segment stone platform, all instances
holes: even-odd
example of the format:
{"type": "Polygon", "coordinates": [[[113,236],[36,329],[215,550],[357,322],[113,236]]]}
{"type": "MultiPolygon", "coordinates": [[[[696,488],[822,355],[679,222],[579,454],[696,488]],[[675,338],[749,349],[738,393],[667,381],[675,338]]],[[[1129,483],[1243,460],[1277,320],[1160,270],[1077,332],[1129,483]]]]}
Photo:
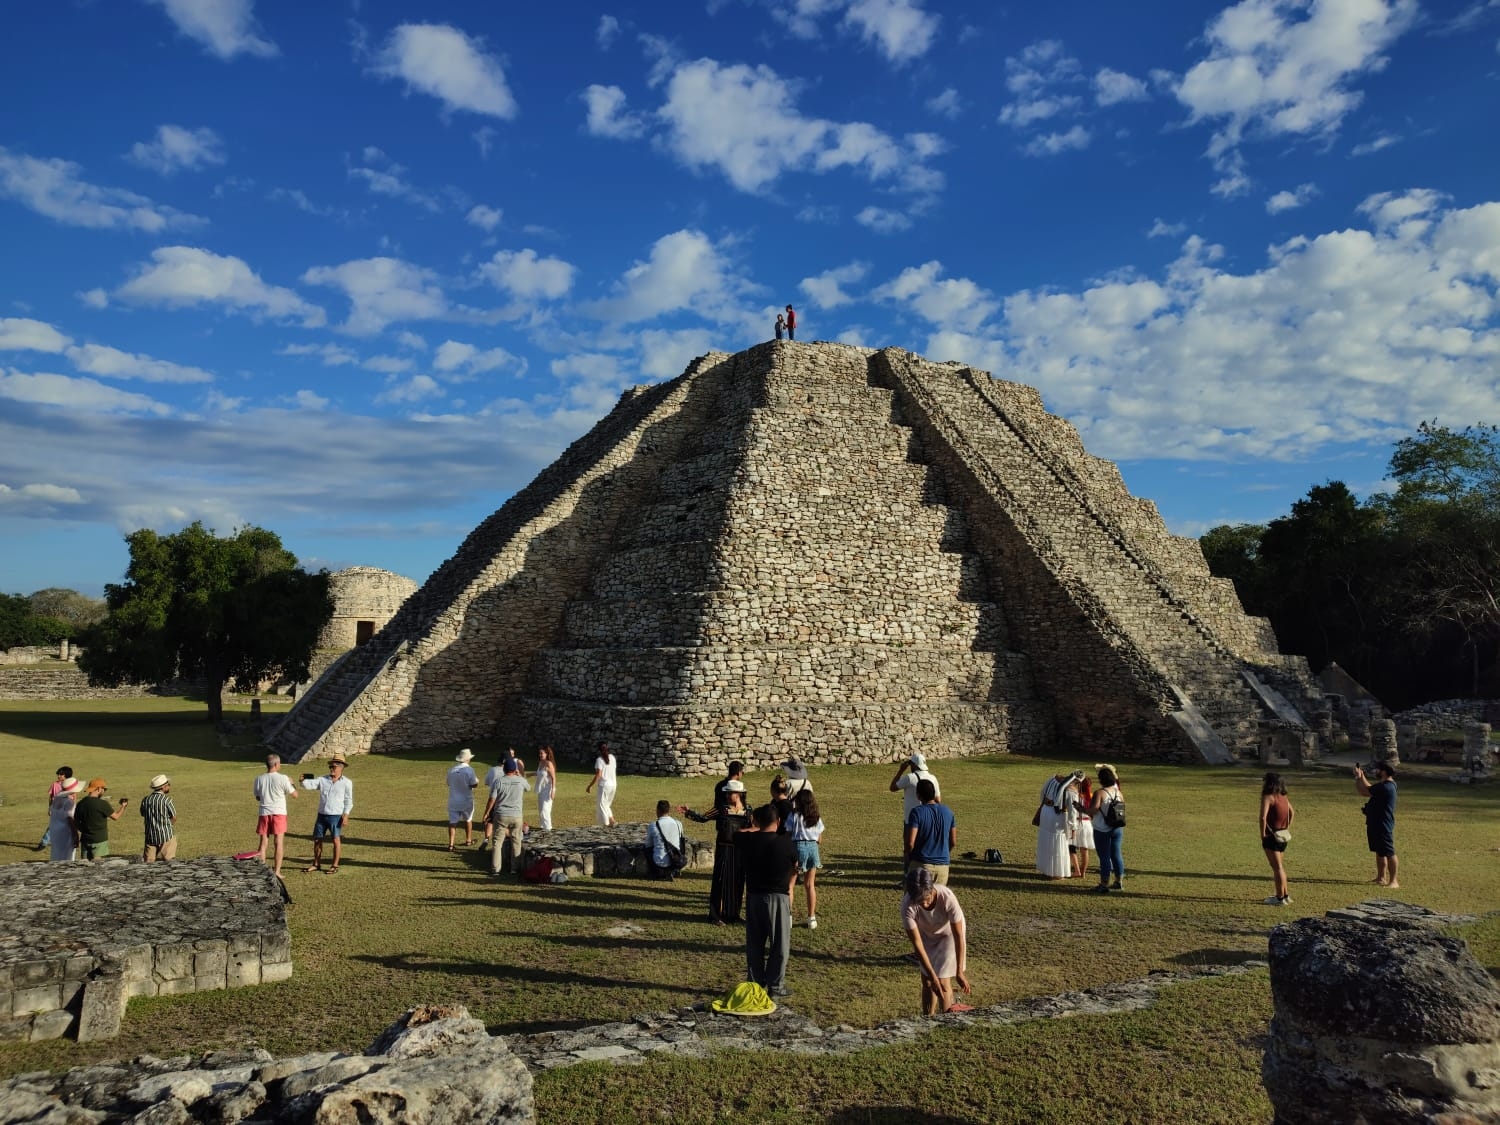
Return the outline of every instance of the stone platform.
{"type": "MultiPolygon", "coordinates": [[[[551,858],[556,868],[565,871],[569,877],[647,876],[650,868],[646,836],[648,822],[617,824],[611,827],[596,826],[547,830],[534,829],[526,836],[514,870],[521,871],[538,859],[551,858]]],[[[688,869],[711,869],[714,861],[714,845],[685,836],[683,843],[688,869]]]]}
{"type": "Polygon", "coordinates": [[[292,973],[290,937],[279,883],[265,865],[219,857],[204,857],[150,865],[116,858],[96,863],[21,863],[0,867],[0,1041],[54,1039],[73,1031],[81,1042],[117,1035],[128,998],[250,985],[287,979],[292,973]]]}

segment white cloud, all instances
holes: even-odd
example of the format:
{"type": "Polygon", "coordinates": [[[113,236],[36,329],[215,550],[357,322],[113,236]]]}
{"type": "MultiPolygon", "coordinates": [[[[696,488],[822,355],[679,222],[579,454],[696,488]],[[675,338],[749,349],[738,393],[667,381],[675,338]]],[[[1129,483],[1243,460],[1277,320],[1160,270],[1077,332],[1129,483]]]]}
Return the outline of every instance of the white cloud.
{"type": "Polygon", "coordinates": [[[1075,125],[1065,131],[1043,134],[1035,137],[1024,146],[1023,150],[1028,156],[1049,156],[1071,151],[1081,150],[1088,147],[1092,139],[1091,133],[1081,125],[1075,125]]]}
{"type": "Polygon", "coordinates": [[[473,375],[504,367],[513,367],[518,375],[524,373],[527,366],[524,360],[499,347],[482,350],[471,344],[455,341],[450,339],[441,344],[434,353],[433,369],[440,372],[455,374],[473,375]]]}
{"type": "Polygon", "coordinates": [[[1141,101],[1149,98],[1149,93],[1145,82],[1128,74],[1106,67],[1099,69],[1094,78],[1095,99],[1100,106],[1108,106],[1124,102],[1141,101]]]}
{"type": "Polygon", "coordinates": [[[590,85],[584,92],[583,96],[587,109],[585,128],[589,134],[613,139],[632,139],[642,136],[646,131],[646,122],[636,114],[624,112],[626,96],[619,86],[590,85]]]}
{"type": "Polygon", "coordinates": [[[851,303],[855,298],[845,292],[845,287],[862,281],[869,273],[869,264],[862,262],[855,262],[826,271],[816,276],[805,278],[799,283],[799,289],[820,309],[831,309],[851,303]]]}
{"type": "Polygon", "coordinates": [[[601,412],[611,408],[628,382],[618,357],[599,353],[582,353],[552,361],[551,373],[563,383],[567,399],[574,406],[593,412],[601,412]]]}
{"type": "Polygon", "coordinates": [[[397,333],[396,339],[399,345],[414,350],[424,350],[428,347],[426,341],[422,336],[410,331],[403,330],[397,333]]]}
{"type": "Polygon", "coordinates": [[[95,413],[145,413],[164,415],[171,413],[171,408],[144,395],[122,391],[88,378],[77,378],[51,373],[23,373],[12,370],[0,373],[0,397],[41,406],[50,406],[95,413]]]}
{"type": "Polygon", "coordinates": [[[608,51],[617,39],[621,31],[620,21],[614,16],[606,14],[601,16],[595,31],[595,41],[600,50],[608,51]]]}
{"type": "Polygon", "coordinates": [[[486,125],[478,128],[472,135],[482,159],[487,159],[491,152],[498,133],[493,127],[486,125]]]}
{"type": "Polygon", "coordinates": [[[0,145],[0,195],[14,200],[44,216],[65,224],[98,229],[125,229],[156,233],[172,228],[194,227],[203,224],[202,219],[127,190],[95,185],[79,179],[80,165],[61,159],[40,159],[13,153],[0,145]]]}
{"type": "Polygon", "coordinates": [[[944,329],[973,332],[998,311],[1001,305],[993,295],[969,279],[959,278],[942,278],[943,267],[940,262],[930,261],[921,266],[907,268],[899,276],[875,289],[871,294],[872,299],[896,304],[914,311],[925,319],[944,329]]]}
{"type": "Polygon", "coordinates": [[[923,10],[919,0],[852,0],[845,13],[843,22],[856,31],[864,42],[874,45],[889,61],[899,64],[908,62],[927,53],[935,39],[940,21],[938,17],[923,10]]]}
{"type": "Polygon", "coordinates": [[[1005,86],[1014,99],[1002,107],[998,121],[1019,129],[1077,110],[1082,104],[1081,97],[1068,91],[1086,83],[1079,61],[1067,53],[1062,43],[1056,40],[1041,40],[1027,46],[1017,55],[1005,59],[1005,86]]]}
{"type": "Polygon", "coordinates": [[[537,252],[529,248],[518,251],[501,251],[496,253],[489,262],[480,267],[480,274],[496,287],[508,293],[517,300],[554,300],[565,296],[571,289],[576,272],[575,267],[562,259],[551,257],[538,257],[537,252]]]}
{"type": "Polygon", "coordinates": [[[86,344],[67,348],[66,355],[77,369],[88,374],[109,378],[136,378],[152,382],[181,383],[213,382],[214,376],[204,369],[155,359],[145,355],[129,353],[109,346],[86,344]]]}
{"type": "Polygon", "coordinates": [[[358,356],[347,348],[331,343],[329,344],[289,344],[277,350],[276,354],[288,356],[317,356],[324,366],[343,366],[358,363],[358,356]]]}
{"type": "Polygon", "coordinates": [[[83,502],[83,496],[76,488],[46,483],[31,483],[16,489],[0,482],[0,507],[17,505],[22,503],[35,502],[42,505],[70,504],[79,504],[83,502]]]}
{"type": "Polygon", "coordinates": [[[77,294],[81,302],[89,308],[98,309],[106,308],[108,304],[108,294],[104,289],[96,287],[77,294]]]}
{"type": "Polygon", "coordinates": [[[1240,168],[1223,166],[1245,140],[1260,137],[1320,137],[1333,133],[1364,96],[1351,83],[1386,66],[1385,50],[1415,22],[1419,9],[1414,0],[1243,0],[1214,16],[1204,32],[1209,54],[1190,68],[1174,90],[1179,101],[1188,109],[1190,122],[1214,122],[1217,127],[1206,152],[1223,176],[1224,194],[1238,194],[1228,188],[1244,177],[1240,168]]]}
{"type": "Polygon", "coordinates": [[[0,351],[11,350],[25,350],[49,353],[60,353],[70,344],[69,338],[50,324],[29,318],[0,318],[0,351]]]}
{"type": "Polygon", "coordinates": [[[366,369],[389,375],[400,374],[409,371],[415,366],[411,359],[404,357],[385,355],[376,355],[362,361],[360,365],[366,369]]]}
{"type": "Polygon", "coordinates": [[[1147,238],[1170,237],[1178,237],[1187,230],[1187,223],[1168,223],[1158,217],[1147,232],[1147,238]]]}
{"type": "Polygon", "coordinates": [[[348,168],[348,177],[364,183],[371,192],[406,201],[434,213],[442,211],[444,206],[434,195],[417,188],[405,179],[407,168],[389,159],[379,148],[366,147],[363,154],[365,165],[348,168]]]}
{"type": "Polygon", "coordinates": [[[594,302],[583,310],[606,320],[626,323],[647,320],[672,311],[691,310],[710,319],[727,320],[739,315],[730,308],[739,286],[728,258],[704,233],[694,230],[678,230],[655,241],[648,260],[635,262],[624,274],[611,297],[594,302]]]}
{"type": "Polygon", "coordinates": [[[115,290],[113,296],[128,303],[176,308],[215,303],[233,311],[280,320],[300,322],[304,327],[319,327],[326,322],[325,312],[289,289],[266,284],[242,259],[218,255],[204,249],[177,245],[158,249],[152,252],[152,264],[140,266],[133,278],[115,290]]]}
{"type": "Polygon", "coordinates": [[[957,119],[963,112],[964,104],[956,89],[948,87],[938,94],[926,100],[925,107],[929,112],[951,119],[957,119]]]}
{"type": "Polygon", "coordinates": [[[1357,157],[1375,153],[1400,142],[1402,138],[1397,134],[1383,133],[1369,141],[1358,144],[1351,149],[1350,154],[1357,157]]]}
{"type": "Polygon", "coordinates": [[[924,351],[935,358],[955,358],[1039,387],[1051,406],[1078,425],[1091,452],[1110,458],[1301,458],[1338,442],[1387,444],[1426,418],[1452,419],[1457,424],[1493,418],[1500,385],[1500,201],[1445,212],[1436,192],[1418,190],[1372,196],[1361,208],[1373,229],[1344,229],[1274,245],[1263,268],[1237,273],[1222,267],[1217,248],[1191,237],[1160,279],[1135,276],[1093,283],[1076,291],[1027,290],[1006,297],[1001,320],[974,328],[938,326],[924,351]]]}
{"type": "Polygon", "coordinates": [[[503,215],[500,209],[477,203],[468,213],[466,217],[467,222],[487,232],[492,232],[500,225],[503,215]]]}
{"type": "MultiPolygon", "coordinates": [[[[688,329],[684,330],[645,330],[640,332],[637,340],[640,374],[654,380],[673,378],[682,373],[690,362],[714,349],[715,343],[714,333],[707,329],[688,329]]],[[[764,318],[767,323],[774,323],[774,311],[764,318]]]]}
{"type": "Polygon", "coordinates": [[[430,376],[419,374],[404,382],[394,383],[386,390],[377,395],[374,401],[381,404],[395,404],[416,402],[442,393],[441,385],[430,376]]]}
{"type": "Polygon", "coordinates": [[[240,53],[263,57],[275,56],[278,52],[276,45],[262,34],[254,18],[252,0],[151,0],[165,11],[181,33],[199,42],[212,54],[224,60],[230,60],[240,53]]]}
{"type": "Polygon", "coordinates": [[[909,230],[913,224],[912,219],[902,212],[868,205],[854,216],[856,222],[879,234],[890,234],[909,230]]]}
{"type": "Polygon", "coordinates": [[[1316,185],[1312,183],[1304,183],[1291,190],[1281,190],[1267,199],[1265,206],[1268,213],[1277,214],[1304,206],[1319,194],[1316,185]]]}
{"type": "Polygon", "coordinates": [[[320,412],[326,409],[330,403],[330,400],[308,389],[299,389],[292,397],[292,403],[299,409],[312,412],[320,412]]]}
{"type": "Polygon", "coordinates": [[[372,69],[379,76],[403,80],[410,89],[435,97],[449,110],[461,110],[508,120],[519,113],[499,60],[485,51],[483,41],[447,24],[402,24],[393,31],[385,47],[377,54],[372,69]]]}
{"type": "Polygon", "coordinates": [[[170,124],[158,126],[155,139],[149,142],[135,142],[126,157],[132,163],[167,176],[182,170],[197,170],[213,165],[223,165],[227,159],[223,141],[213,129],[205,127],[190,129],[170,124]]]}
{"type": "Polygon", "coordinates": [[[315,267],[306,271],[301,278],[305,283],[335,287],[343,291],[352,303],[351,313],[341,330],[358,335],[369,335],[378,332],[392,322],[443,317],[449,312],[448,303],[431,270],[386,256],[347,262],[334,267],[315,267]]]}
{"type": "Polygon", "coordinates": [[[709,58],[677,65],[666,80],[666,99],[656,115],[668,130],[658,141],[680,161],[692,169],[717,168],[739,191],[761,192],[786,172],[795,170],[821,174],[836,170],[853,170],[869,180],[914,193],[933,193],[943,188],[943,175],[927,165],[926,159],[947,147],[932,134],[913,134],[899,139],[863,122],[842,123],[804,116],[795,108],[794,87],[767,66],[723,65],[709,58]]]}

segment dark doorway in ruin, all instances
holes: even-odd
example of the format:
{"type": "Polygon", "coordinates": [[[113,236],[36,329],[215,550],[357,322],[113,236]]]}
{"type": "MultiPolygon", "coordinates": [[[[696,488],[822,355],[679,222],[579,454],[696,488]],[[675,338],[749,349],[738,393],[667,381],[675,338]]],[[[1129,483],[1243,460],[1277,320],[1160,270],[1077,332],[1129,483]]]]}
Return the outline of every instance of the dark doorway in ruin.
{"type": "Polygon", "coordinates": [[[359,620],[356,624],[356,637],[355,641],[356,647],[363,645],[373,638],[376,630],[375,621],[359,620]]]}

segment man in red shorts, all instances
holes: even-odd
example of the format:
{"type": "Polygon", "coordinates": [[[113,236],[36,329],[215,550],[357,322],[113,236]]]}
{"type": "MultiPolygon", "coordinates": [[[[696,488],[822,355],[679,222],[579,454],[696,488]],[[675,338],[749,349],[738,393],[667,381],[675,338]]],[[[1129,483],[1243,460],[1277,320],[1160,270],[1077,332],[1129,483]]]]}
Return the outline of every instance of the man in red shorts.
{"type": "Polygon", "coordinates": [[[259,804],[257,831],[259,838],[259,858],[265,862],[269,836],[274,836],[274,874],[281,878],[284,853],[284,837],[287,825],[286,797],[297,797],[296,789],[291,780],[279,772],[281,764],[278,754],[269,754],[266,759],[266,771],[254,780],[254,794],[259,804]]]}

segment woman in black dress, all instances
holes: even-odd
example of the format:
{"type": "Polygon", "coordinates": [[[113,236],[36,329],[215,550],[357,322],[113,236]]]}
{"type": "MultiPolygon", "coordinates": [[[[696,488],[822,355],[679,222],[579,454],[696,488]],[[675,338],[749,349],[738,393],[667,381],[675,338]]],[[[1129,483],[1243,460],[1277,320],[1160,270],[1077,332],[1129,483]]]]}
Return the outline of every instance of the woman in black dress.
{"type": "Polygon", "coordinates": [[[717,821],[715,856],[709,902],[709,920],[717,925],[740,921],[745,880],[733,842],[734,833],[748,825],[749,817],[745,804],[745,789],[742,781],[734,779],[724,783],[721,792],[721,801],[708,814],[699,814],[684,806],[678,808],[681,814],[699,823],[717,821]]]}

